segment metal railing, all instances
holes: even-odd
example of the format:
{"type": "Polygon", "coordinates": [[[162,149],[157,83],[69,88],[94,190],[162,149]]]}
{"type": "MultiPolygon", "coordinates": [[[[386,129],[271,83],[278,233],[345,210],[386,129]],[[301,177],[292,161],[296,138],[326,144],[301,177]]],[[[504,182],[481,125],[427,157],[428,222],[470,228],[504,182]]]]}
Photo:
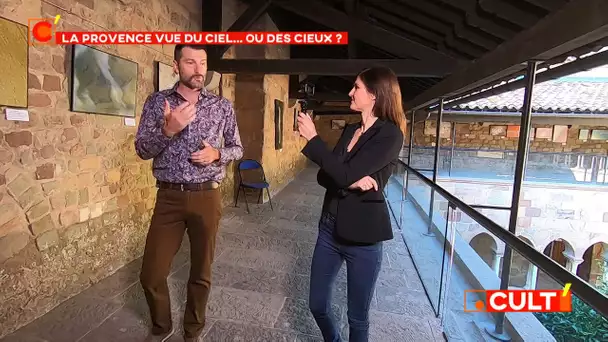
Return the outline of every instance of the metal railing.
{"type": "MultiPolygon", "coordinates": [[[[526,242],[493,221],[443,188],[421,173],[399,159],[399,166],[405,169],[406,179],[410,176],[420,180],[430,188],[431,193],[435,193],[446,201],[452,212],[459,210],[496,237],[504,242],[508,249],[512,249],[514,253],[518,253],[549,276],[562,285],[570,282],[572,293],[604,317],[608,319],[608,298],[584,280],[570,272],[551,258],[540,252],[526,242]]],[[[438,318],[441,312],[447,310],[441,304],[442,297],[447,295],[441,291],[448,292],[445,288],[450,281],[444,279],[444,261],[442,260],[441,275],[437,274],[439,278],[439,294],[435,309],[438,318]]],[[[447,220],[446,221],[446,234],[443,243],[443,259],[449,258],[448,275],[451,271],[454,255],[454,244],[453,237],[448,247],[447,220]]],[[[392,212],[401,230],[403,207],[401,207],[401,218],[397,217],[396,209],[389,203],[392,212]]],[[[431,299],[431,291],[423,285],[426,295],[431,299]]],[[[408,196],[407,191],[402,197],[401,206],[408,196]]],[[[419,266],[414,261],[414,266],[420,277],[419,266]]],[[[504,324],[500,317],[495,323],[500,325],[504,324]]],[[[509,272],[505,272],[503,267],[503,275],[509,277],[509,272]]],[[[429,219],[434,225],[432,215],[429,219]]],[[[394,177],[400,178],[401,174],[394,177]]],[[[416,247],[408,246],[408,249],[416,247]]],[[[409,194],[412,199],[414,196],[409,194]]],[[[433,207],[433,201],[430,206],[433,207]]]]}
{"type": "Polygon", "coordinates": [[[435,191],[443,197],[452,205],[460,210],[504,242],[554,279],[562,284],[571,283],[571,288],[573,293],[604,316],[608,318],[608,298],[582,279],[568,271],[562,266],[544,254],[538,251],[528,244],[516,236],[459,199],[414,169],[407,165],[403,161],[399,161],[406,169],[420,179],[435,191]]]}

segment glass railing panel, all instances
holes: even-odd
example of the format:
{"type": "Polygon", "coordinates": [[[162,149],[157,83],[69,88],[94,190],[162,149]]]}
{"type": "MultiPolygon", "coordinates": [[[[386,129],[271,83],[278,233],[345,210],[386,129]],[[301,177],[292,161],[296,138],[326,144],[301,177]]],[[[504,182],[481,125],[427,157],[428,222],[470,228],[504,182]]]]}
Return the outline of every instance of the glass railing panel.
{"type": "MultiPolygon", "coordinates": [[[[446,250],[451,257],[448,263],[442,300],[443,304],[440,313],[444,330],[449,340],[467,339],[472,340],[491,340],[492,336],[505,336],[515,341],[608,341],[608,321],[594,309],[574,296],[572,300],[572,312],[560,313],[512,312],[504,314],[490,313],[486,311],[489,305],[486,299],[486,290],[497,290],[501,288],[502,277],[508,277],[503,270],[505,251],[505,243],[481,225],[459,210],[450,215],[448,242],[446,250]],[[462,224],[471,221],[475,222],[462,224]]],[[[564,290],[564,284],[557,281],[521,255],[513,250],[508,280],[508,285],[510,290],[564,290]]],[[[566,257],[556,260],[567,270],[576,267],[573,260],[566,257]]],[[[556,249],[555,255],[565,255],[556,249]]],[[[526,238],[520,237],[523,241],[530,243],[526,238]]],[[[606,279],[598,276],[592,279],[606,279]]],[[[533,304],[540,305],[537,299],[533,304]]]]}
{"type": "Polygon", "coordinates": [[[400,214],[402,218],[401,231],[404,240],[408,247],[422,283],[436,313],[440,306],[440,292],[443,285],[441,281],[444,271],[443,266],[447,257],[444,252],[444,239],[446,226],[447,202],[442,196],[435,192],[425,183],[411,172],[407,174],[407,195],[406,200],[403,204],[400,214]]]}
{"type": "Polygon", "coordinates": [[[389,203],[400,203],[404,198],[405,170],[405,165],[400,162],[396,163],[392,174],[385,188],[385,197],[389,203]]]}
{"type": "MultiPolygon", "coordinates": [[[[576,295],[571,295],[571,312],[562,312],[510,313],[505,316],[511,329],[508,333],[515,336],[528,336],[535,339],[552,337],[557,341],[563,342],[576,341],[608,341],[608,320],[576,295]],[[542,328],[536,326],[535,331],[529,328],[529,321],[539,322],[542,328]]],[[[548,245],[544,253],[571,274],[576,275],[604,295],[608,295],[608,285],[606,261],[601,254],[587,253],[578,257],[576,251],[572,250],[567,241],[555,240],[548,245]]],[[[547,290],[563,290],[565,284],[557,281],[524,257],[518,251],[512,251],[511,271],[509,275],[509,286],[514,289],[547,290]]],[[[606,244],[599,243],[589,249],[593,251],[603,251],[606,244]]],[[[519,238],[533,247],[532,242],[525,237],[519,235],[519,238]]]]}
{"type": "Polygon", "coordinates": [[[477,290],[500,288],[500,282],[499,273],[501,269],[501,263],[500,252],[504,245],[497,237],[459,209],[450,209],[450,216],[446,248],[446,253],[451,256],[446,263],[445,288],[442,299],[441,318],[444,331],[449,340],[483,340],[482,327],[493,324],[493,318],[491,314],[482,311],[478,312],[471,310],[484,295],[477,290]]]}
{"type": "MultiPolygon", "coordinates": [[[[604,185],[608,184],[608,157],[604,155],[570,152],[555,153],[538,151],[532,149],[528,155],[526,174],[525,180],[531,182],[543,182],[577,184],[590,184],[604,185]]],[[[516,154],[516,142],[511,148],[477,148],[463,147],[457,143],[453,151],[451,144],[441,146],[439,160],[439,174],[443,177],[463,178],[467,179],[472,178],[512,182],[514,177],[516,154]]],[[[432,169],[434,154],[434,146],[414,146],[411,165],[417,169],[432,169]]],[[[402,154],[407,157],[407,146],[402,154]]],[[[428,140],[425,144],[432,144],[428,140]]]]}

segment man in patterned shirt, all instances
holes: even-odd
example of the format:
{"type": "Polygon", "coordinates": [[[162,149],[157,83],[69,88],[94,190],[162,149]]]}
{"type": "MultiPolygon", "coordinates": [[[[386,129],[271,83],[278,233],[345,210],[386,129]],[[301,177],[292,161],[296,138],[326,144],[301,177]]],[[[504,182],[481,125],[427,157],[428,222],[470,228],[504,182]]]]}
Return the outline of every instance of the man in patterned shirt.
{"type": "Polygon", "coordinates": [[[216,236],[222,212],[222,204],[219,184],[225,176],[225,167],[230,161],[242,158],[243,150],[233,107],[227,99],[208,92],[204,87],[205,75],[207,71],[207,51],[202,45],[177,45],[174,54],[174,70],[179,73],[180,80],[170,89],[156,92],[149,96],[145,102],[135,141],[136,153],[144,160],[153,159],[153,174],[157,180],[157,198],[146,242],[140,279],[150,311],[153,326],[148,341],[165,341],[174,333],[167,280],[173,259],[180,247],[184,233],[188,233],[191,251],[191,262],[190,275],[187,286],[187,300],[184,317],[184,337],[186,341],[198,341],[205,323],[206,307],[211,285],[211,267],[214,255],[216,236]]]}

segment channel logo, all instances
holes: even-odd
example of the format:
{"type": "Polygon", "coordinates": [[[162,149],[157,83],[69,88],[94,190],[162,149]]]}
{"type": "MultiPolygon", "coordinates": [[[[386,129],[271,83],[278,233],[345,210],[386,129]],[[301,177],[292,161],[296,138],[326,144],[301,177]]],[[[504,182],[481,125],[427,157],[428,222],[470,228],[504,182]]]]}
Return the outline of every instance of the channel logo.
{"type": "Polygon", "coordinates": [[[55,35],[55,29],[60,18],[60,15],[58,15],[54,18],[32,18],[28,19],[28,45],[45,45],[54,43],[53,39],[55,35]]]}

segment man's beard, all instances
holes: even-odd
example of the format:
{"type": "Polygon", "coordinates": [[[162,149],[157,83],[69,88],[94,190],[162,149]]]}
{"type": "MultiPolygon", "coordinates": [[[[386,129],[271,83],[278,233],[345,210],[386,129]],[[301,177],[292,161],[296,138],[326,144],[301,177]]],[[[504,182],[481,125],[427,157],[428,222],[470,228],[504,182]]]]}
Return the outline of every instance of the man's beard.
{"type": "Polygon", "coordinates": [[[196,89],[196,90],[204,88],[205,76],[206,75],[196,74],[187,79],[180,77],[180,81],[186,86],[191,89],[196,89]]]}

